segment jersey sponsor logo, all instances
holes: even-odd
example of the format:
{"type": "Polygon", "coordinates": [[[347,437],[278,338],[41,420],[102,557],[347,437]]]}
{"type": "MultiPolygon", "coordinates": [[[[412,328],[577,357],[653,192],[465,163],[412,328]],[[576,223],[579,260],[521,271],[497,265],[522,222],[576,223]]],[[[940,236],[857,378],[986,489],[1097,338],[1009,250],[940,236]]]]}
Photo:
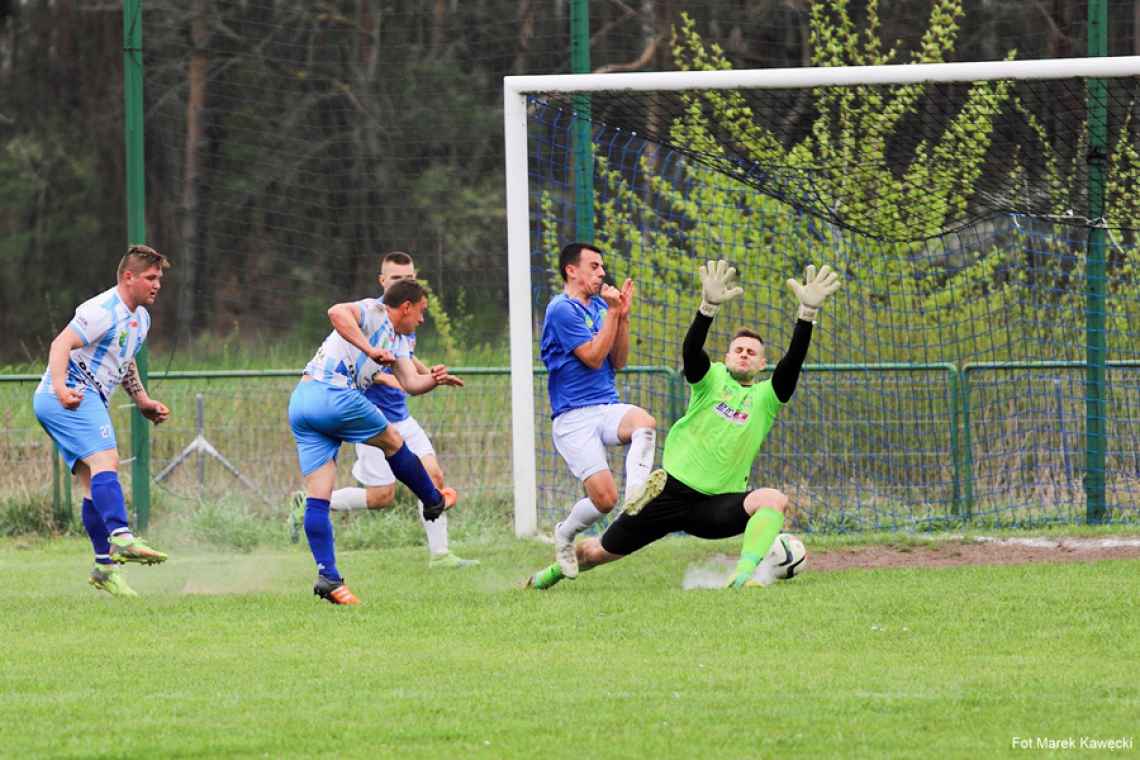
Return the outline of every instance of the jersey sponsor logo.
{"type": "Polygon", "coordinates": [[[749,415],[746,411],[734,409],[726,403],[722,401],[713,408],[715,412],[730,422],[739,425],[743,425],[747,423],[749,415]]]}

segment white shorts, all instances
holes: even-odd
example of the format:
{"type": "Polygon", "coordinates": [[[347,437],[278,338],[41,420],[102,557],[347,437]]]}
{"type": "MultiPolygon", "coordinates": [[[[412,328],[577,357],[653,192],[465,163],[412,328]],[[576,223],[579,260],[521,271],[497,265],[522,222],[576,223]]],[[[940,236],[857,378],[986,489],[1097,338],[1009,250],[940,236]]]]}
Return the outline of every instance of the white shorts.
{"type": "Polygon", "coordinates": [[[590,406],[571,410],[556,417],[552,423],[552,437],[556,449],[567,463],[572,473],[578,480],[583,481],[592,475],[609,468],[605,447],[619,445],[618,431],[622,418],[631,410],[638,407],[628,404],[617,403],[590,406]]]}
{"type": "MultiPolygon", "coordinates": [[[[396,479],[381,449],[365,444],[356,444],[357,459],[352,469],[352,476],[365,487],[384,486],[395,483],[396,479]]],[[[430,440],[421,426],[414,418],[409,416],[406,420],[390,423],[404,439],[410,451],[418,457],[430,455],[434,456],[435,452],[430,440]]]]}

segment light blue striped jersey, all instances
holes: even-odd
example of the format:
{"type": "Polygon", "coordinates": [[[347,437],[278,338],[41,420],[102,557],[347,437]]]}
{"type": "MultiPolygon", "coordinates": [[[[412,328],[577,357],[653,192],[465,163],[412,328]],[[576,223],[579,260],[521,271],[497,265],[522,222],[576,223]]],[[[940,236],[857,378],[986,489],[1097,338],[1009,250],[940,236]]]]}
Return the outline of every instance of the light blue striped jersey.
{"type": "MultiPolygon", "coordinates": [[[[324,341],[313,358],[305,368],[304,373],[319,381],[340,387],[354,387],[366,391],[373,383],[373,375],[385,369],[384,365],[377,364],[362,351],[351,344],[334,330],[324,341]]],[[[398,334],[388,317],[387,310],[380,299],[368,298],[354,303],[361,313],[360,327],[370,345],[388,349],[398,358],[408,358],[413,354],[414,336],[398,334]]]]}
{"type": "MultiPolygon", "coordinates": [[[[115,286],[79,305],[68,327],[82,339],[84,345],[70,352],[67,373],[67,387],[89,387],[97,392],[105,404],[124,377],[126,368],[145,342],[151,321],[147,308],[140,305],[131,313],[118,293],[115,286]]],[[[49,368],[44,374],[36,393],[54,394],[49,368]]]]}

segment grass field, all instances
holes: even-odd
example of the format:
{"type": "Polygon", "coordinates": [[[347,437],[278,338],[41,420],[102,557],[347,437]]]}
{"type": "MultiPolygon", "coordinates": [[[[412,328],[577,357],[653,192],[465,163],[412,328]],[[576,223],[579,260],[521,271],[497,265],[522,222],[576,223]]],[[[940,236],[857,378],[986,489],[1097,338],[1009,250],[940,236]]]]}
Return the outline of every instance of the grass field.
{"type": "Polygon", "coordinates": [[[90,756],[567,757],[986,757],[1014,754],[1013,737],[1135,737],[1140,709],[1135,602],[1140,595],[1140,561],[806,573],[801,579],[743,593],[680,590],[686,568],[739,545],[670,538],[642,554],[542,593],[517,590],[513,583],[549,559],[548,545],[508,540],[456,547],[484,562],[473,571],[428,572],[422,548],[344,552],[340,564],[364,606],[336,609],[311,597],[312,562],[302,546],[254,554],[212,554],[186,549],[163,567],[130,569],[130,580],[145,598],[117,601],[86,587],[87,545],[77,538],[46,542],[0,542],[0,565],[7,583],[0,600],[4,653],[0,666],[0,755],[16,757],[90,756]]]}

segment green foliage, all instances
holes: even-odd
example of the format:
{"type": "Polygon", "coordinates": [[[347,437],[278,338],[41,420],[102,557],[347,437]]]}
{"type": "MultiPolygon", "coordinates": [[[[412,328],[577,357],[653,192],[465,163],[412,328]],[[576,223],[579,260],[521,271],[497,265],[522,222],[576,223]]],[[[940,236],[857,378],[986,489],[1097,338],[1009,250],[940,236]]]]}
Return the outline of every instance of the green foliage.
{"type": "MultiPolygon", "coordinates": [[[[1010,187],[1025,183],[1022,161],[1040,155],[1045,164],[1045,185],[1028,191],[1048,194],[1057,216],[1079,205],[1086,134],[1053,136],[1016,95],[1010,82],[974,83],[936,140],[921,138],[903,164],[890,151],[907,119],[915,117],[928,88],[921,84],[890,87],[820,87],[812,91],[813,121],[796,142],[786,144],[756,118],[740,91],[684,91],[682,112],[669,127],[669,140],[702,156],[727,157],[726,144],[746,160],[810,178],[817,208],[829,209],[861,235],[801,216],[779,201],[736,183],[730,176],[692,161],[683,164],[684,181],[674,182],[657,175],[655,148],[644,150],[636,172],[644,184],[630,185],[629,170],[597,156],[596,237],[604,249],[636,251],[633,262],[608,262],[620,279],[623,266],[636,268],[640,296],[631,330],[649,337],[641,346],[677,339],[669,314],[690,313],[698,298],[694,268],[699,261],[724,257],[738,265],[749,282],[771,286],[746,288],[747,313],[791,312],[792,303],[777,285],[808,262],[842,264],[847,283],[841,296],[846,324],[876,324],[883,337],[870,361],[963,361],[1035,358],[1082,358],[1073,323],[1052,315],[1084,310],[1083,233],[1064,225],[1016,229],[1008,238],[967,245],[945,233],[966,216],[991,151],[996,120],[1013,108],[1023,115],[1040,144],[1011,159],[1010,187]],[[1022,335],[977,329],[995,317],[1025,325],[1022,335]],[[1055,143],[1077,140],[1071,160],[1062,160],[1055,143]]],[[[811,4],[812,65],[879,65],[903,58],[899,45],[885,46],[879,38],[879,3],[869,2],[862,31],[853,23],[847,0],[831,0],[811,4]]],[[[1140,226],[1140,157],[1129,118],[1115,137],[1108,190],[1109,213],[1115,223],[1140,226]]],[[[909,62],[936,63],[951,59],[964,11],[962,1],[940,0],[932,4],[925,33],[909,62]]],[[[1134,296],[1138,255],[1133,248],[1118,247],[1110,258],[1109,329],[1123,334],[1140,310],[1134,296]]],[[[732,68],[724,50],[703,40],[693,19],[685,15],[674,31],[673,58],[682,70],[717,71],[732,68]]],[[[545,195],[542,209],[545,250],[559,237],[553,200],[545,195]]],[[[812,345],[815,356],[829,356],[828,333],[812,345]]],[[[634,344],[632,362],[647,361],[634,344]]]]}

